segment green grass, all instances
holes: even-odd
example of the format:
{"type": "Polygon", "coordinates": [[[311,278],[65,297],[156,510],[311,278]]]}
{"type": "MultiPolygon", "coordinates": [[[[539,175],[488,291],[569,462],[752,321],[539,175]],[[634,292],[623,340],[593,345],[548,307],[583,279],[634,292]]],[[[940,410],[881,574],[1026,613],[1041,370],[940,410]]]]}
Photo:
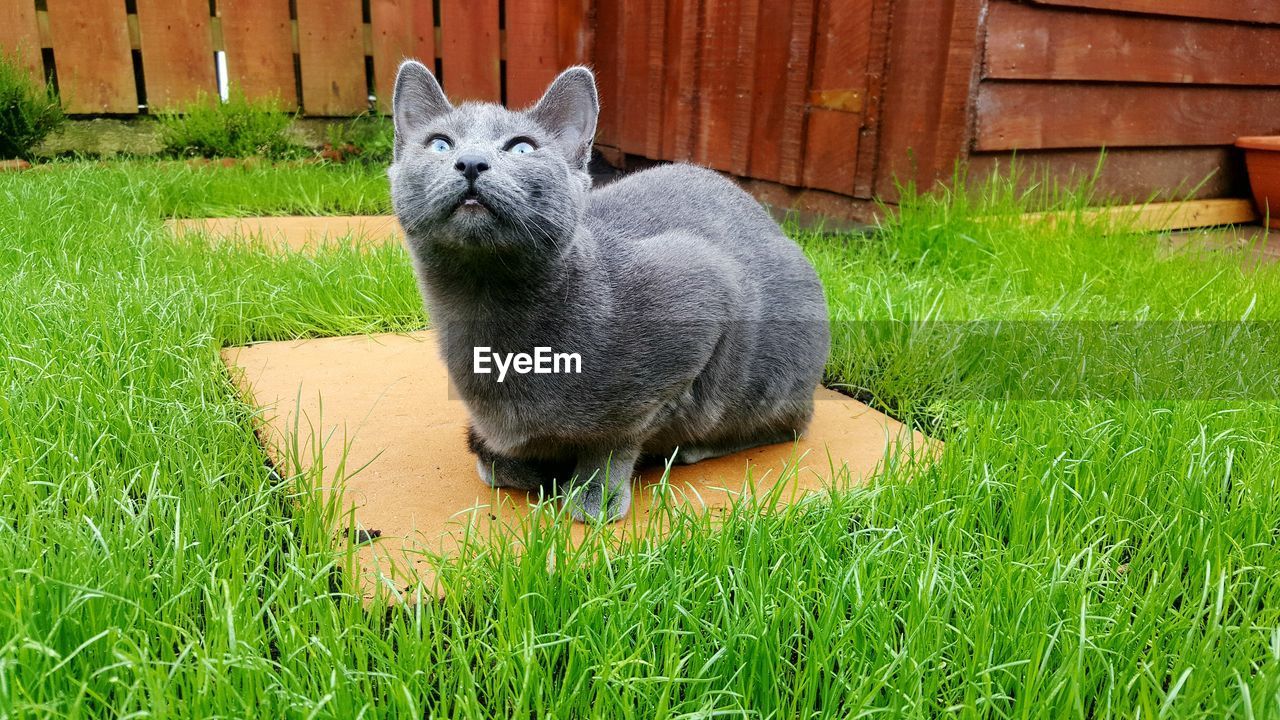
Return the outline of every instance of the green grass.
{"type": "Polygon", "coordinates": [[[202,97],[179,111],[163,113],[158,116],[163,144],[168,154],[184,157],[262,157],[278,159],[302,157],[310,152],[289,135],[288,129],[293,120],[293,116],[278,109],[277,103],[249,101],[240,95],[234,95],[224,103],[216,98],[202,97]]]}
{"type": "Polygon", "coordinates": [[[956,197],[915,198],[873,238],[801,236],[826,283],[837,335],[828,379],[947,439],[939,463],[920,472],[898,465],[871,486],[764,515],[744,506],[713,533],[703,520],[675,513],[672,540],[626,553],[602,537],[573,552],[559,529],[528,529],[523,556],[483,545],[442,571],[443,602],[414,587],[394,609],[364,609],[350,574],[351,550],[333,542],[343,520],[311,491],[319,477],[269,472],[243,406],[216,358],[219,347],[254,340],[418,328],[424,321],[403,249],[287,255],[166,238],[161,218],[232,212],[383,212],[386,182],[375,167],[191,168],[179,163],[69,164],[0,178],[0,571],[0,716],[377,717],[848,717],[878,715],[989,717],[1277,717],[1280,707],[1280,405],[1267,378],[1237,378],[1238,363],[1267,367],[1267,324],[1280,318],[1280,270],[1243,271],[1238,255],[1161,252],[1158,239],[1085,226],[1024,227],[1003,216],[1024,200],[994,187],[983,204],[956,197]],[[1078,357],[1076,341],[1102,363],[1060,387],[1044,382],[1078,357]],[[1010,343],[988,343],[997,319],[1025,323],[1010,343]]]}

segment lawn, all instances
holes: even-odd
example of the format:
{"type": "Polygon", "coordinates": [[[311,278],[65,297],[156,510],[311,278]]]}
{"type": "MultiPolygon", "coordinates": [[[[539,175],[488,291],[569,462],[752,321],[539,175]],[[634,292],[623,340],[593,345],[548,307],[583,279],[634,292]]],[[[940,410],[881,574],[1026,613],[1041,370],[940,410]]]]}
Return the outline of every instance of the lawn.
{"type": "MultiPolygon", "coordinates": [[[[390,607],[362,605],[340,516],[312,490],[319,478],[268,469],[251,420],[218,359],[218,348],[246,341],[415,329],[425,322],[405,253],[398,247],[291,254],[168,238],[160,223],[169,215],[386,212],[386,182],[376,168],[300,165],[223,168],[170,162],[74,163],[0,178],[0,575],[0,716],[259,717],[853,717],[861,715],[997,717],[1280,716],[1280,399],[1276,394],[1280,268],[1245,269],[1239,254],[1164,250],[1160,240],[1077,222],[1029,226],[1010,217],[1022,201],[1006,188],[992,187],[981,202],[943,195],[913,199],[872,238],[796,233],[827,283],[835,340],[827,381],[947,441],[942,458],[928,468],[896,466],[870,486],[763,515],[745,506],[714,532],[696,518],[677,515],[671,540],[625,552],[603,537],[570,556],[557,532],[532,530],[522,557],[482,545],[445,570],[446,598],[411,592],[390,607]]],[[[1060,205],[1079,205],[1081,193],[1065,193],[1060,205]]]]}

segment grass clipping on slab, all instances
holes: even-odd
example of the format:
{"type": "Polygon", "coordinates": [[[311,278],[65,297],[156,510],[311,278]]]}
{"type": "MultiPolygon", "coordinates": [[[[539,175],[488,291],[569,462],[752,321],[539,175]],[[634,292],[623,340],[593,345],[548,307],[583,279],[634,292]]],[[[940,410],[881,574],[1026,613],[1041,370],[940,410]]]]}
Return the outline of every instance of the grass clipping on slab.
{"type": "MultiPolygon", "coordinates": [[[[566,563],[555,535],[530,528],[518,559],[483,541],[441,573],[450,590],[442,602],[422,587],[393,590],[423,599],[375,612],[362,605],[349,571],[357,550],[339,513],[318,498],[319,479],[267,468],[249,414],[218,362],[219,348],[255,340],[416,329],[423,321],[409,262],[399,246],[284,254],[167,236],[160,223],[173,215],[369,212],[385,209],[385,179],[372,167],[187,168],[169,162],[56,166],[45,172],[0,176],[0,523],[0,668],[0,713],[28,717],[87,715],[520,717],[553,715],[619,717],[909,715],[1119,717],[1274,716],[1280,687],[1280,403],[1262,377],[1272,345],[1264,329],[1280,320],[1280,272],[1269,266],[1247,271],[1233,253],[1164,252],[1159,236],[1100,232],[1088,222],[1026,226],[1014,214],[1046,207],[995,185],[979,200],[948,196],[913,197],[872,238],[798,236],[825,281],[835,334],[827,381],[947,440],[942,458],[914,478],[892,472],[873,485],[775,513],[732,512],[714,533],[690,520],[668,540],[625,553],[600,543],[566,563]],[[1048,382],[1074,358],[1095,358],[1060,386],[1048,382]]],[[[1083,203],[1078,192],[1055,199],[1057,206],[1083,203]]]]}

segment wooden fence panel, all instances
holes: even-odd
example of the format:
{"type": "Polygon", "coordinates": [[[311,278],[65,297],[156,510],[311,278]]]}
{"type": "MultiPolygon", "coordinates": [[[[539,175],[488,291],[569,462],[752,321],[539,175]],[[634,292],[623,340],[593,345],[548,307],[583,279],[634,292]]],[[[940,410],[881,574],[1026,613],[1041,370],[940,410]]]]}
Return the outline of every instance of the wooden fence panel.
{"type": "Polygon", "coordinates": [[[44,75],[35,5],[33,0],[3,0],[0,4],[0,53],[13,60],[37,82],[44,85],[44,75]]]}
{"type": "Polygon", "coordinates": [[[372,53],[378,109],[385,114],[390,112],[395,78],[400,62],[406,59],[417,59],[434,72],[435,46],[435,26],[432,3],[418,0],[370,0],[370,15],[372,38],[372,53]]]}
{"type": "Polygon", "coordinates": [[[1038,4],[1128,12],[1157,14],[1210,19],[1262,23],[1280,23],[1280,4],[1273,0],[1030,0],[1038,4]]]}
{"type": "Polygon", "coordinates": [[[864,31],[870,39],[866,84],[867,92],[863,113],[863,123],[860,133],[858,161],[855,177],[854,196],[860,198],[870,198],[874,195],[880,140],[882,130],[881,101],[884,91],[890,35],[890,23],[893,7],[893,0],[873,0],[871,20],[864,31]]]}
{"type": "Polygon", "coordinates": [[[872,0],[846,0],[823,3],[818,18],[814,65],[809,96],[810,107],[806,130],[806,146],[803,183],[807,186],[853,195],[859,147],[859,132],[862,127],[870,49],[870,36],[865,30],[871,22],[872,0]]]}
{"type": "Polygon", "coordinates": [[[48,0],[48,19],[63,106],[68,113],[137,113],[138,105],[129,35],[124,3],[117,0],[48,0]]]}
{"type": "Polygon", "coordinates": [[[979,32],[984,4],[982,0],[895,0],[887,54],[887,69],[881,100],[883,104],[876,162],[875,194],[892,202],[898,198],[897,182],[918,181],[919,186],[928,189],[937,180],[951,176],[956,159],[964,157],[970,138],[970,97],[980,50],[979,32]]]}
{"type": "Polygon", "coordinates": [[[561,68],[560,64],[561,47],[559,33],[560,20],[556,0],[520,0],[506,3],[506,58],[507,104],[513,108],[523,108],[531,105],[538,100],[561,68]]]}
{"type": "Polygon", "coordinates": [[[663,55],[660,138],[656,158],[687,157],[692,147],[692,113],[696,73],[695,50],[687,39],[696,37],[698,17],[697,0],[667,0],[665,8],[663,47],[655,49],[663,55]]]}
{"type": "Polygon", "coordinates": [[[1204,87],[1195,86],[989,82],[981,85],[977,102],[977,123],[976,150],[1216,145],[1232,143],[1237,136],[1280,134],[1280,89],[1204,87]]]}
{"type": "Polygon", "coordinates": [[[594,53],[594,48],[591,18],[595,0],[561,0],[558,4],[557,14],[558,20],[559,62],[562,69],[570,66],[591,64],[594,53]]]}
{"type": "Polygon", "coordinates": [[[643,155],[647,153],[648,126],[650,122],[661,125],[661,113],[653,113],[653,97],[661,90],[651,86],[650,63],[650,45],[656,39],[660,43],[661,34],[655,39],[649,12],[656,11],[665,16],[660,10],[662,6],[661,0],[620,0],[623,21],[617,47],[621,65],[620,108],[619,147],[626,152],[643,155]]]}
{"type": "Polygon", "coordinates": [[[240,92],[250,101],[276,100],[285,110],[295,110],[298,106],[297,84],[294,65],[293,37],[288,0],[219,0],[218,6],[227,65],[228,79],[232,92],[240,92]]]}
{"type": "Polygon", "coordinates": [[[666,95],[664,84],[668,59],[667,18],[667,0],[651,0],[649,4],[647,49],[648,53],[645,72],[647,82],[646,93],[646,116],[650,119],[646,125],[644,139],[645,155],[649,157],[661,157],[664,134],[664,106],[666,95]]]}
{"type": "Polygon", "coordinates": [[[740,0],[705,0],[702,32],[698,37],[700,57],[698,81],[696,130],[693,157],[695,163],[722,170],[730,170],[733,164],[733,127],[735,120],[737,82],[740,0]]]}
{"type": "Polygon", "coordinates": [[[368,110],[368,89],[366,81],[361,0],[300,0],[297,4],[298,39],[302,87],[302,104],[307,114],[314,116],[353,116],[368,110]]]}
{"type": "Polygon", "coordinates": [[[501,102],[500,44],[498,0],[440,0],[441,11],[442,59],[443,85],[451,101],[478,100],[493,102],[501,102]]]}
{"type": "MultiPolygon", "coordinates": [[[[805,115],[805,107],[811,63],[811,50],[816,0],[795,0],[792,10],[792,18],[785,87],[782,97],[783,107],[781,135],[775,140],[781,144],[779,182],[790,185],[801,184],[804,146],[803,139],[805,115]]],[[[824,0],[829,3],[841,0],[824,0]]]]}
{"type": "Polygon", "coordinates": [[[621,62],[618,44],[618,39],[621,33],[620,2],[606,2],[596,5],[596,38],[597,50],[594,63],[598,94],[601,107],[597,122],[596,142],[605,148],[619,149],[623,99],[621,95],[621,62]]]}
{"type": "Polygon", "coordinates": [[[734,89],[730,145],[731,155],[726,169],[737,175],[745,175],[749,168],[751,136],[754,119],[752,115],[753,95],[759,72],[756,63],[755,43],[760,15],[760,0],[739,0],[739,23],[737,40],[735,44],[736,56],[736,73],[734,89]]]}
{"type": "Polygon", "coordinates": [[[137,10],[147,105],[152,110],[178,110],[202,97],[211,102],[216,101],[217,91],[214,54],[210,25],[210,8],[207,0],[137,0],[137,10]]]}
{"type": "Polygon", "coordinates": [[[784,31],[790,28],[794,0],[767,0],[760,3],[756,41],[754,50],[757,69],[751,107],[752,125],[748,153],[748,171],[753,177],[777,182],[781,180],[783,123],[785,108],[778,100],[786,93],[788,77],[787,69],[791,54],[791,34],[784,31]]]}
{"type": "Polygon", "coordinates": [[[1032,6],[1001,0],[991,2],[988,18],[985,77],[1004,79],[1106,81],[1233,85],[1280,85],[1280,28],[1191,21],[1180,19],[1089,13],[1032,6]]]}

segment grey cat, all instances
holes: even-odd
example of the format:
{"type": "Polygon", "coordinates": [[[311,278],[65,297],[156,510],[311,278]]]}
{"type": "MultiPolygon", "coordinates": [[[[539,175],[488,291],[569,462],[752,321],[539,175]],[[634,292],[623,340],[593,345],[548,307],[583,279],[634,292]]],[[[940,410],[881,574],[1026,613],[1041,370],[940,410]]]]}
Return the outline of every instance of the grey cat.
{"type": "Polygon", "coordinates": [[[590,70],[575,66],[561,73],[536,105],[522,113],[480,102],[452,105],[431,73],[420,63],[408,60],[400,68],[394,91],[395,159],[389,171],[394,208],[407,237],[413,265],[454,386],[471,413],[470,442],[482,480],[495,487],[558,490],[576,519],[618,520],[630,509],[632,471],[642,458],[672,458],[686,464],[760,445],[793,441],[807,426],[829,348],[829,327],[822,288],[812,265],[759,204],[730,181],[707,169],[681,164],[658,166],[593,190],[587,170],[599,107],[590,70]],[[494,355],[534,352],[539,347],[580,356],[579,372],[507,372],[477,372],[479,347],[494,355]]]}

